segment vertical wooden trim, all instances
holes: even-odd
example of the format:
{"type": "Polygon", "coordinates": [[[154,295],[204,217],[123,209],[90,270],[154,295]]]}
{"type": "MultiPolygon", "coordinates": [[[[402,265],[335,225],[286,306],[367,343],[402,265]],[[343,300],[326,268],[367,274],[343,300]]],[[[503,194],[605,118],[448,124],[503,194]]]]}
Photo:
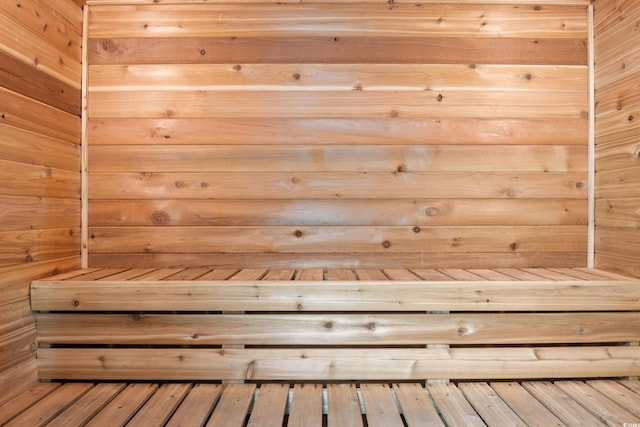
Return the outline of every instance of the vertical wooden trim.
{"type": "Polygon", "coordinates": [[[88,40],[88,22],[89,6],[85,5],[83,9],[83,33],[82,37],[83,41],[82,52],[82,97],[81,120],[82,125],[81,134],[81,264],[82,268],[88,268],[88,191],[87,174],[88,170],[87,159],[87,99],[87,88],[88,66],[87,62],[88,40]]]}
{"type": "Polygon", "coordinates": [[[589,124],[588,147],[588,235],[587,266],[592,269],[595,264],[595,78],[594,25],[594,8],[592,3],[588,7],[588,57],[589,79],[589,124]]]}

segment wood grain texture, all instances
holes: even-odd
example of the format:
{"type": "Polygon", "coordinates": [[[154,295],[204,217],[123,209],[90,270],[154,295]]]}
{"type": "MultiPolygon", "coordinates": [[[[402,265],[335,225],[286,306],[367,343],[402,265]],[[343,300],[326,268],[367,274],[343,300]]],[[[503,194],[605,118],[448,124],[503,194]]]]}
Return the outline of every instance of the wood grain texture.
{"type": "Polygon", "coordinates": [[[293,260],[314,267],[327,263],[378,262],[386,254],[414,264],[428,252],[431,265],[444,262],[442,254],[456,254],[448,263],[473,262],[476,267],[488,267],[493,252],[509,256],[496,263],[522,264],[526,252],[532,264],[561,254],[569,265],[584,251],[588,106],[586,50],[587,22],[585,2],[515,6],[506,2],[487,4],[466,1],[455,3],[398,4],[346,3],[165,4],[96,2],[89,13],[88,115],[90,244],[90,260],[114,265],[128,255],[127,265],[166,262],[170,265],[194,265],[209,254],[222,263],[240,262],[245,254],[265,266],[268,258],[282,267],[293,260]],[[439,244],[423,230],[405,235],[397,226],[422,229],[430,224],[449,236],[439,244]],[[521,239],[504,230],[533,225],[549,226],[521,239]],[[124,233],[140,231],[142,245],[130,246],[124,233]],[[375,227],[367,238],[357,227],[375,227]],[[479,227],[477,237],[477,244],[468,227],[479,227]],[[158,240],[161,234],[173,236],[164,243],[158,240]],[[567,236],[565,226],[577,226],[567,236]],[[113,245],[120,238],[124,246],[113,245]]]}

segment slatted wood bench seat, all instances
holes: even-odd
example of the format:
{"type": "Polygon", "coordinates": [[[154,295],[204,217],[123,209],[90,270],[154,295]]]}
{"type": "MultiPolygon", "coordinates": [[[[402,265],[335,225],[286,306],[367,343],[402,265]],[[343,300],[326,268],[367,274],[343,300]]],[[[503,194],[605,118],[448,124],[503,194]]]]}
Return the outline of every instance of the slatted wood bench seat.
{"type": "Polygon", "coordinates": [[[265,384],[149,383],[42,383],[0,407],[0,426],[101,426],[116,427],[126,425],[131,427],[188,426],[318,427],[325,426],[336,427],[499,426],[625,426],[631,426],[640,420],[640,383],[636,381],[593,380],[589,381],[464,383],[423,385],[407,383],[383,384],[303,384],[269,383],[265,384]]]}
{"type": "Polygon", "coordinates": [[[194,268],[190,269],[85,269],[31,282],[32,309],[37,312],[38,376],[45,380],[288,382],[340,382],[454,380],[507,380],[634,377],[640,374],[640,280],[602,271],[586,269],[462,269],[314,270],[194,268]]]}

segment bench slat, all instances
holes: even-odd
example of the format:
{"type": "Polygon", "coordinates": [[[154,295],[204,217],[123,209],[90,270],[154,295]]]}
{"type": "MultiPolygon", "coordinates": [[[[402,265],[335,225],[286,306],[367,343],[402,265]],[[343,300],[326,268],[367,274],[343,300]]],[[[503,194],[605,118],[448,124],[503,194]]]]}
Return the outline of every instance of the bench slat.
{"type": "Polygon", "coordinates": [[[94,345],[106,344],[123,345],[340,345],[346,346],[367,345],[421,345],[441,343],[466,345],[490,343],[495,344],[600,343],[633,341],[640,336],[640,312],[589,313],[470,313],[448,314],[402,313],[343,314],[339,313],[315,314],[286,314],[116,314],[94,313],[37,313],[38,339],[41,344],[94,345]]]}
{"type": "Polygon", "coordinates": [[[366,380],[397,380],[444,379],[582,378],[589,377],[596,373],[601,377],[640,376],[640,347],[625,346],[546,347],[526,348],[518,347],[430,349],[414,348],[328,348],[324,349],[252,348],[241,349],[151,348],[136,349],[128,348],[40,348],[39,353],[39,374],[41,379],[67,378],[77,380],[103,379],[114,380],[148,380],[152,378],[164,380],[316,380],[337,381],[357,379],[366,380]]]}
{"type": "Polygon", "coordinates": [[[478,281],[458,282],[380,281],[311,281],[307,282],[293,281],[196,281],[100,282],[99,287],[94,281],[61,282],[47,281],[33,281],[31,287],[32,309],[43,311],[220,311],[224,310],[253,311],[435,311],[443,310],[458,311],[566,311],[639,310],[640,283],[608,280],[588,282],[579,280],[558,282],[542,280],[538,281],[504,282],[478,281]]]}

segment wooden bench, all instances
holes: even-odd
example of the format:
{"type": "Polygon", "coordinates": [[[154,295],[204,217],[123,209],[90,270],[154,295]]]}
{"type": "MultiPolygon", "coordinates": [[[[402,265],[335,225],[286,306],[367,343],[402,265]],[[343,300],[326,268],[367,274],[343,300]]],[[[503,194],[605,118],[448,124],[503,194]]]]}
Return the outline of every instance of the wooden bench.
{"type": "Polygon", "coordinates": [[[42,380],[274,382],[423,382],[427,380],[506,380],[634,377],[640,375],[640,280],[593,269],[484,269],[292,270],[196,268],[188,269],[85,269],[31,282],[32,309],[37,312],[38,374],[42,380]]]}

